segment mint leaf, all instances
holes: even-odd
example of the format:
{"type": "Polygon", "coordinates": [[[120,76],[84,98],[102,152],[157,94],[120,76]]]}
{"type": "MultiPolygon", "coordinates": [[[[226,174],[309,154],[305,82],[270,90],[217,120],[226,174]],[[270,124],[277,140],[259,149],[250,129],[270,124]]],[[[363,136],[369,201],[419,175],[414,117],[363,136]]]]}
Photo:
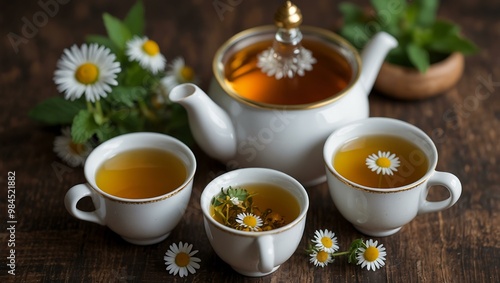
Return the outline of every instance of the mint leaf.
{"type": "Polygon", "coordinates": [[[86,110],[80,110],[73,120],[73,123],[71,128],[71,132],[72,138],[75,143],[84,143],[88,141],[97,131],[99,127],[95,121],[92,113],[86,110]]]}
{"type": "Polygon", "coordinates": [[[417,0],[412,3],[417,6],[418,12],[416,16],[416,23],[421,26],[427,27],[431,26],[434,22],[436,18],[437,10],[439,4],[437,0],[417,0]]]}
{"type": "Polygon", "coordinates": [[[344,18],[344,23],[348,23],[357,22],[363,21],[364,15],[363,10],[354,4],[346,2],[342,2],[339,6],[339,9],[344,18]]]}
{"type": "Polygon", "coordinates": [[[144,8],[142,2],[140,0],[136,2],[136,3],[130,10],[124,20],[124,23],[133,35],[135,35],[142,36],[145,24],[144,21],[144,8]]]}
{"type": "Polygon", "coordinates": [[[130,87],[118,86],[113,88],[112,92],[108,96],[108,101],[115,104],[124,104],[129,107],[133,107],[136,101],[145,97],[148,91],[143,87],[138,86],[136,87],[130,87]]]}
{"type": "Polygon", "coordinates": [[[85,102],[81,99],[73,101],[70,101],[58,96],[47,99],[43,101],[37,105],[28,113],[29,117],[40,122],[50,125],[58,125],[71,124],[76,114],[81,110],[86,108],[85,102]]]}
{"type": "Polygon", "coordinates": [[[107,13],[103,13],[103,21],[109,37],[121,50],[125,49],[126,42],[131,39],[132,35],[130,31],[126,25],[117,18],[107,13]]]}
{"type": "Polygon", "coordinates": [[[406,48],[406,50],[408,57],[410,61],[421,73],[425,73],[429,66],[429,55],[428,51],[421,47],[413,43],[409,43],[406,48]]]}

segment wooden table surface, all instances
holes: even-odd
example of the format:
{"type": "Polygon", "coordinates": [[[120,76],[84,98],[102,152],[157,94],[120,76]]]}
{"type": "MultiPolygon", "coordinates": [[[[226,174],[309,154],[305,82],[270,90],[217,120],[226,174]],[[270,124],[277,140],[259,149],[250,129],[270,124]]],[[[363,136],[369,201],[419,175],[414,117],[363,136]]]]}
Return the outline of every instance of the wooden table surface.
{"type": "MultiPolygon", "coordinates": [[[[2,38],[0,45],[0,114],[1,156],[0,167],[2,188],[0,192],[0,281],[32,282],[391,282],[497,282],[500,278],[500,133],[500,57],[498,52],[500,33],[500,6],[496,0],[472,1],[442,1],[439,15],[458,22],[467,36],[480,46],[481,53],[467,57],[464,76],[456,86],[439,97],[417,102],[406,102],[390,99],[374,91],[370,96],[371,116],[393,117],[413,124],[424,130],[435,142],[439,152],[438,170],[451,172],[459,177],[463,185],[463,193],[457,204],[446,211],[419,216],[395,235],[377,239],[386,246],[388,255],[385,267],[375,272],[366,270],[340,259],[325,268],[314,268],[304,250],[315,229],[327,228],[337,233],[340,247],[347,247],[351,240],[365,236],[356,231],[339,213],[332,203],[325,183],[307,189],[311,203],[303,239],[294,255],[273,274],[262,278],[247,278],[236,273],[214,253],[205,235],[199,201],[202,189],[213,177],[226,171],[224,165],[209,158],[196,146],[192,147],[199,163],[190,204],[181,223],[164,242],[149,246],[137,246],[127,243],[108,228],[72,218],[63,206],[65,192],[75,184],[85,182],[81,168],[60,167],[64,164],[52,151],[54,137],[59,134],[59,129],[43,126],[27,118],[27,112],[42,100],[58,94],[52,79],[56,64],[64,48],[84,42],[85,34],[105,34],[101,18],[103,11],[122,18],[132,5],[133,1],[69,1],[41,0],[57,4],[48,17],[38,1],[3,1],[0,5],[0,26],[2,38]],[[163,257],[170,244],[181,241],[192,243],[202,261],[197,273],[183,278],[170,275],[165,269],[163,257]],[[9,170],[16,172],[15,277],[7,274],[8,241],[11,235],[7,222],[7,178],[9,170]],[[14,48],[7,36],[10,32],[23,36],[23,26],[34,19],[39,23],[33,33],[26,32],[23,42],[14,48]]],[[[144,0],[147,19],[146,34],[158,41],[163,54],[169,59],[181,54],[195,69],[201,80],[200,86],[206,89],[211,76],[211,61],[216,50],[224,41],[237,32],[254,26],[272,23],[274,11],[281,1],[214,0],[158,1],[144,0]],[[226,3],[226,10],[218,16],[213,3],[226,3]]],[[[302,10],[305,24],[334,29],[341,23],[337,1],[314,1],[296,0],[302,10]]],[[[441,197],[443,193],[439,190],[431,198],[441,197]]],[[[369,1],[357,1],[364,5],[369,1]]]]}

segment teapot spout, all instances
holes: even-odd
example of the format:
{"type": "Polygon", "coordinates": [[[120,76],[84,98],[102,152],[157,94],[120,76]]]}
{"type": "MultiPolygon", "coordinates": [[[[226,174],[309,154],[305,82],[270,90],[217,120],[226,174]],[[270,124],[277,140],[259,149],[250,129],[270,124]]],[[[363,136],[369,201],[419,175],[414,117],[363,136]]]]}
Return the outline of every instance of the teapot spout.
{"type": "Polygon", "coordinates": [[[386,56],[391,49],[397,47],[398,43],[396,39],[388,33],[384,32],[379,32],[373,36],[371,40],[367,43],[362,52],[361,55],[363,67],[362,69],[360,82],[365,89],[367,94],[370,92],[374,84],[376,78],[383,62],[386,56]]]}
{"type": "Polygon", "coordinates": [[[187,83],[179,85],[172,89],[169,95],[169,99],[173,102],[178,103],[187,110],[189,125],[194,138],[203,151],[208,155],[223,162],[235,157],[236,151],[236,143],[234,127],[231,120],[226,112],[210,99],[207,94],[194,84],[187,83]]]}

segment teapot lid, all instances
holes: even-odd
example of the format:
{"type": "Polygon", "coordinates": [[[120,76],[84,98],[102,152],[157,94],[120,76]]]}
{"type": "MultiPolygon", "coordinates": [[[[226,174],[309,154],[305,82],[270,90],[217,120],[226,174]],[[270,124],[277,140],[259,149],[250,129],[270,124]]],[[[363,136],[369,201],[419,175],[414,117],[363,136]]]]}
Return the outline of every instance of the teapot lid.
{"type": "Polygon", "coordinates": [[[274,18],[275,24],[278,29],[271,47],[259,54],[257,66],[265,73],[269,76],[273,76],[278,80],[285,77],[292,78],[298,75],[303,77],[305,72],[312,70],[314,64],[317,60],[312,56],[312,52],[301,45],[302,38],[302,34],[299,27],[302,22],[302,15],[300,9],[290,1],[286,1],[276,12],[274,18]]]}

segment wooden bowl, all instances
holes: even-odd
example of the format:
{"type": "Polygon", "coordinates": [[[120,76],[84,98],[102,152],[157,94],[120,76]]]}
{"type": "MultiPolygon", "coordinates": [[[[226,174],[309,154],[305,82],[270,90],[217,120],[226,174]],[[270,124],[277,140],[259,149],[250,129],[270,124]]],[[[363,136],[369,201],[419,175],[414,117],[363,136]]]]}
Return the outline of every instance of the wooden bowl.
{"type": "Polygon", "coordinates": [[[455,52],[443,60],[430,66],[426,73],[421,73],[415,69],[400,66],[385,62],[383,64],[375,83],[374,88],[386,95],[396,98],[406,100],[416,100],[428,98],[440,94],[449,89],[456,84],[462,75],[464,67],[464,57],[461,53],[455,52]]]}

